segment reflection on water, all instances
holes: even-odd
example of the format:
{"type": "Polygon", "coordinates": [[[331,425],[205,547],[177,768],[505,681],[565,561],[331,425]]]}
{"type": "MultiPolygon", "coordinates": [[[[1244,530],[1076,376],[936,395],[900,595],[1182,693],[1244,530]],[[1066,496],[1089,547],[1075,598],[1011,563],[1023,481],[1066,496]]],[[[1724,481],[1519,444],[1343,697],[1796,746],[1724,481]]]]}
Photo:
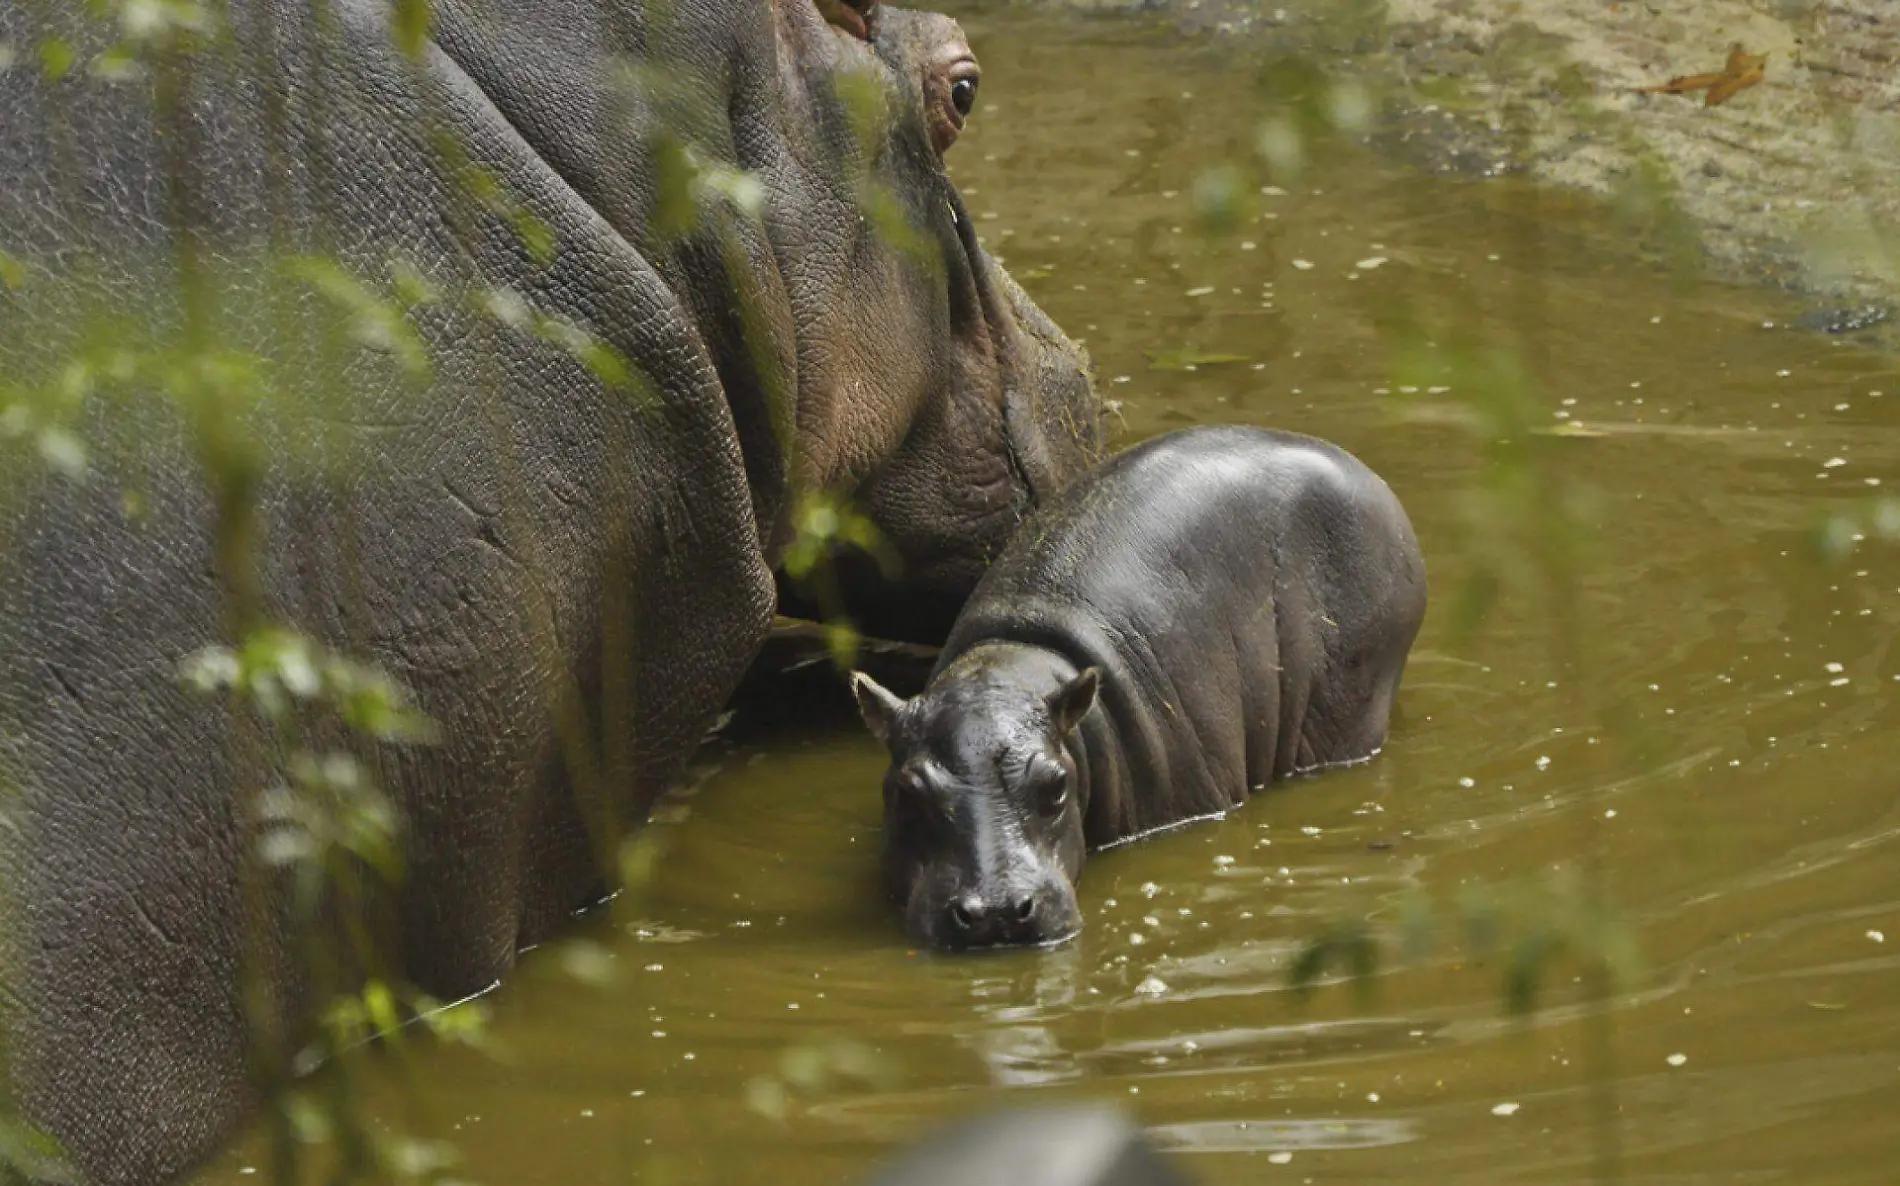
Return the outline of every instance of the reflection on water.
{"type": "MultiPolygon", "coordinates": [[[[1576,1182],[1589,1176],[1576,989],[1563,966],[1533,1025],[1499,1016],[1498,970],[1441,957],[1384,976],[1370,1001],[1334,988],[1303,1004],[1283,987],[1290,955],[1327,916],[1383,911],[1399,893],[1532,876],[1572,856],[1585,827],[1600,828],[1616,898],[1641,931],[1649,974],[1618,1007],[1615,1049],[1629,1177],[1648,1183],[1889,1180],[1900,1146],[1892,1099],[1900,1084],[1900,711],[1900,556],[1873,550],[1823,569],[1807,544],[1816,518],[1900,478],[1900,367],[1847,343],[1783,329],[1788,311],[1767,293],[1682,287],[1629,261],[1590,213],[1546,201],[1535,277],[1522,254],[1526,228],[1502,187],[1425,180],[1363,155],[1343,159],[1274,197],[1234,239],[1208,245],[1194,235],[1185,195],[1197,170],[1245,141],[1248,83],[1212,58],[1104,23],[1046,25],[1013,14],[970,23],[986,67],[984,101],[954,157],[981,233],[1050,313],[1089,344],[1130,438],[1193,422],[1273,424],[1337,439],[1387,476],[1414,515],[1440,600],[1415,654],[1389,750],[1375,763],[1275,788],[1232,816],[1091,859],[1082,886],[1086,933],[1061,950],[948,960],[908,949],[879,894],[875,859],[881,753],[843,716],[713,755],[709,779],[667,815],[668,847],[650,892],[584,924],[620,968],[613,988],[586,989],[534,957],[496,999],[501,1060],[442,1052],[436,1104],[479,1179],[488,1182],[840,1183],[945,1116],[996,1103],[1098,1097],[1127,1103],[1210,1184],[1272,1179],[1576,1182]],[[1541,349],[1563,418],[1589,427],[1558,455],[1599,493],[1578,640],[1588,673],[1556,669],[1536,607],[1506,602],[1468,647],[1454,639],[1442,607],[1471,568],[1459,519],[1476,451],[1443,392],[1401,419],[1377,321],[1383,299],[1401,295],[1505,326],[1534,278],[1551,304],[1541,349]],[[792,1045],[834,1035],[870,1043],[901,1069],[896,1090],[801,1094],[782,1127],[746,1110],[743,1088],[792,1045]],[[1614,737],[1577,718],[1566,682],[1581,677],[1628,721],[1614,737]]],[[[236,1182],[242,1149],[211,1175],[236,1182]]]]}
{"type": "Polygon", "coordinates": [[[1192,1153],[1245,1153],[1323,1149],[1342,1150],[1395,1145],[1417,1139],[1417,1123],[1408,1119],[1343,1118],[1330,1120],[1205,1121],[1149,1126],[1150,1137],[1164,1150],[1192,1153]]]}

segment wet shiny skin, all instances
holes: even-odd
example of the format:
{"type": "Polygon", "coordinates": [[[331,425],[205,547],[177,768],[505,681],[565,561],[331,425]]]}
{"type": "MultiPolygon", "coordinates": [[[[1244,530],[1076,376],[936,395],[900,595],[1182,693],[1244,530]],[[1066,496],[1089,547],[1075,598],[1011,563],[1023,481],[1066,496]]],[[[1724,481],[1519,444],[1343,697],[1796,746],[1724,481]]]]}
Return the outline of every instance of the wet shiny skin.
{"type": "MultiPolygon", "coordinates": [[[[1210,420],[1267,423],[1337,439],[1388,478],[1411,512],[1443,596],[1413,654],[1392,738],[1377,762],[1276,788],[1237,814],[1091,858],[1080,886],[1085,933],[1057,951],[935,959],[905,945],[877,884],[880,749],[850,715],[732,753],[658,825],[672,842],[648,896],[584,927],[614,953],[618,985],[591,990],[535,958],[494,1002],[507,1063],[433,1054],[434,1108],[482,1182],[834,1184],[945,1115],[983,1104],[1090,1096],[1128,1103],[1211,1184],[1286,1181],[1583,1182],[1589,1145],[1574,991],[1563,968],[1545,1014],[1524,1030],[1499,1017],[1497,970],[1444,957],[1384,978],[1370,1005],[1335,989],[1302,1006],[1283,987],[1290,953],[1333,914],[1375,910],[1399,891],[1530,877],[1574,855],[1587,828],[1598,831],[1617,900],[1640,929],[1651,974],[1616,1010],[1616,1075],[1628,1172],[1644,1182],[1882,1180],[1900,1149],[1892,1116],[1900,1075],[1900,815],[1892,772],[1900,766],[1900,555],[1877,549],[1824,569],[1806,547],[1816,517],[1900,480],[1900,362],[1779,326],[1793,311],[1771,295],[1706,286],[1688,292],[1615,254],[1616,230],[1553,198],[1536,217],[1551,313],[1542,330],[1549,386],[1574,417],[1610,430],[1559,455],[1599,490],[1600,539],[1579,602],[1588,687],[1632,722],[1612,738],[1579,714],[1536,605],[1507,602],[1469,647],[1454,647],[1446,606],[1473,566],[1460,523],[1477,451],[1458,428],[1388,419],[1389,373],[1370,305],[1381,292],[1464,290],[1492,326],[1516,324],[1532,272],[1512,190],[1418,179],[1374,158],[1350,155],[1266,207],[1278,215],[1211,249],[1193,238],[1185,196],[1195,172],[1240,141],[1246,79],[1110,24],[1042,25],[1014,16],[966,20],[986,75],[955,169],[983,235],[1054,318],[1088,343],[1133,436],[1210,420]],[[784,1047],[831,1034],[875,1043],[904,1073],[900,1088],[801,1096],[784,1128],[746,1109],[746,1081],[776,1070],[784,1047]],[[1252,360],[1190,371],[1149,371],[1142,352],[1188,345],[1252,360]]],[[[237,1150],[209,1179],[234,1184],[255,1148],[237,1150]]]]}

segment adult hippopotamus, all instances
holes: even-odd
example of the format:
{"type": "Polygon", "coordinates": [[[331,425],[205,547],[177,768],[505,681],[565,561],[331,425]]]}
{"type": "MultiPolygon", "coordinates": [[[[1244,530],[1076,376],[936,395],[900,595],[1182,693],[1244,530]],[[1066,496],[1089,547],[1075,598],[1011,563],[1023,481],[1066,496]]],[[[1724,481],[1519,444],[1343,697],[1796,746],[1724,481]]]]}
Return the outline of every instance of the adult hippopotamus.
{"type": "Polygon", "coordinates": [[[482,990],[608,884],[597,819],[635,826],[716,717],[769,628],[778,562],[805,494],[847,496],[899,563],[887,597],[844,588],[845,605],[956,605],[1025,514],[1095,457],[1101,433],[1083,357],[983,251],[942,159],[972,113],[979,68],[952,20],[851,0],[535,0],[531,3],[234,0],[208,5],[0,4],[0,433],[0,782],[17,791],[1,851],[11,1095],[94,1182],[151,1185],[184,1173],[244,1114],[250,1067],[280,1064],[294,1046],[261,1052],[250,1017],[283,1046],[300,1032],[277,1014],[305,1007],[286,877],[253,869],[252,796],[284,778],[281,730],[262,735],[247,706],[186,689],[177,674],[188,655],[281,623],[406,683],[439,739],[415,748],[352,742],[402,818],[407,876],[393,910],[368,928],[395,941],[393,972],[444,999],[482,990]],[[47,427],[41,447],[69,472],[84,442],[84,481],[53,472],[6,440],[47,427]]]}
{"type": "Polygon", "coordinates": [[[1391,490],[1363,464],[1333,445],[1288,433],[1230,427],[1187,430],[1149,441],[1114,458],[1033,516],[972,593],[923,692],[906,702],[860,672],[851,680],[863,718],[892,754],[884,784],[886,877],[909,933],[920,942],[949,949],[1050,943],[1072,935],[1081,924],[1074,888],[1087,851],[1241,806],[1251,791],[1290,775],[1369,757],[1383,744],[1407,655],[1427,605],[1424,564],[1407,516],[1391,490]]]}

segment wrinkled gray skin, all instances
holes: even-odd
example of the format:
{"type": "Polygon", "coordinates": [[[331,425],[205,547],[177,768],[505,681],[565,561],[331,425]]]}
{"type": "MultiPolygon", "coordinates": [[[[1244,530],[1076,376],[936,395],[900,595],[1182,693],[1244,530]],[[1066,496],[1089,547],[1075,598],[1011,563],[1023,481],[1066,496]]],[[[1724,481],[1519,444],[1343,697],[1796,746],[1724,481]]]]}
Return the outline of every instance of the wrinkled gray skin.
{"type": "Polygon", "coordinates": [[[1059,942],[1081,927],[1074,887],[1087,851],[1243,805],[1250,791],[1295,773],[1370,757],[1383,743],[1406,658],[1427,606],[1424,563],[1407,517],[1389,488],[1363,464],[1332,445],[1296,435],[1248,428],[1201,428],[1157,438],[1117,456],[1032,517],[972,594],[923,693],[905,702],[860,673],[852,681],[864,720],[892,752],[884,785],[886,877],[913,939],[950,949],[1059,942]]]}
{"type": "MultiPolygon", "coordinates": [[[[675,0],[652,16],[630,0],[436,1],[433,40],[419,69],[391,50],[382,4],[341,0],[333,33],[320,34],[305,0],[233,0],[227,7],[244,52],[198,59],[183,137],[156,134],[151,78],[108,86],[85,81],[83,63],[106,43],[66,5],[0,4],[0,36],[22,63],[0,75],[0,248],[27,262],[34,299],[0,297],[0,375],[25,382],[74,341],[52,292],[177,336],[176,179],[192,195],[214,289],[211,341],[269,352],[289,387],[339,356],[321,331],[329,306],[306,293],[274,322],[245,270],[267,244],[332,254],[375,283],[398,254],[446,289],[504,286],[594,335],[643,371],[658,406],[606,387],[568,352],[446,303],[416,317],[436,364],[421,390],[386,357],[349,351],[342,392],[232,416],[269,443],[258,481],[264,614],[380,664],[411,687],[441,729],[441,744],[369,754],[405,819],[408,878],[391,922],[401,969],[439,998],[484,989],[604,885],[579,798],[586,773],[612,817],[636,823],[713,721],[763,637],[775,604],[773,569],[799,490],[850,492],[905,561],[902,586],[924,599],[960,600],[1024,513],[1096,454],[1100,422],[1078,352],[981,251],[942,165],[976,69],[953,21],[888,9],[829,24],[810,0],[675,0]],[[661,118],[706,161],[751,170],[765,186],[759,216],[707,197],[692,235],[662,243],[651,230],[661,118]],[[508,222],[462,201],[426,135],[433,120],[504,181],[556,235],[552,264],[532,260],[508,222]],[[891,102],[893,121],[862,155],[832,82],[868,71],[891,102]],[[885,185],[939,267],[896,250],[859,212],[859,173],[885,185]],[[83,69],[52,85],[29,65],[49,19],[65,21],[83,69]],[[618,64],[638,63],[660,90],[629,98],[618,64]],[[168,174],[166,144],[189,152],[187,167],[168,174]]],[[[297,992],[282,893],[240,895],[241,797],[277,778],[268,759],[241,768],[235,714],[179,685],[180,659],[229,634],[213,551],[213,505],[183,417],[152,397],[87,412],[93,471],[83,487],[15,467],[0,515],[0,776],[22,791],[4,860],[13,1085],[28,1114],[64,1143],[90,1181],[150,1185],[185,1172],[243,1115],[247,1040],[239,985],[246,960],[288,997],[297,992]]]]}

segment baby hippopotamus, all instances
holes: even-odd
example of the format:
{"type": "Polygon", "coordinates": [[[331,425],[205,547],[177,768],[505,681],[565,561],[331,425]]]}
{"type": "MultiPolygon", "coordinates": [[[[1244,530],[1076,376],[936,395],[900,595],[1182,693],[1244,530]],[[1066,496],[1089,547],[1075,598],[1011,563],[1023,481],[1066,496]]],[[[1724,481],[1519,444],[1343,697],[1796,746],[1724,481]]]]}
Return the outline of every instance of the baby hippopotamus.
{"type": "Polygon", "coordinates": [[[948,949],[1054,943],[1076,934],[1081,922],[1074,889],[1086,852],[1242,805],[1250,791],[1292,774],[1370,757],[1382,744],[1406,659],[1427,605],[1424,561],[1406,514],[1387,485],[1352,455],[1320,440],[1264,429],[1207,426],[1153,439],[1110,459],[1030,518],[978,584],[953,629],[924,692],[906,702],[860,672],[851,681],[863,719],[892,755],[883,786],[886,883],[916,941],[948,949]]]}

